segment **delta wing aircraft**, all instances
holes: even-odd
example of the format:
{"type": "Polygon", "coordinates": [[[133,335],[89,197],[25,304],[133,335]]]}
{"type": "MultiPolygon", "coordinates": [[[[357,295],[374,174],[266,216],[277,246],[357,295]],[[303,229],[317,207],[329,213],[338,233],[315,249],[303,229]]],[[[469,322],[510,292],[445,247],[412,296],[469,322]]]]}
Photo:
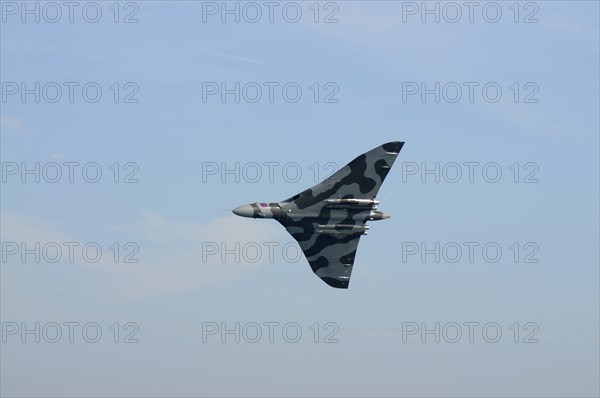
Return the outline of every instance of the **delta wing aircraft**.
{"type": "Polygon", "coordinates": [[[390,216],[376,209],[379,201],[375,197],[405,142],[395,141],[379,146],[361,155],[320,183],[286,200],[275,203],[254,203],[240,206],[233,210],[234,214],[244,217],[259,218],[272,218],[280,222],[299,244],[314,273],[330,286],[347,290],[360,237],[367,234],[370,227],[365,224],[369,221],[386,219],[390,216]]]}

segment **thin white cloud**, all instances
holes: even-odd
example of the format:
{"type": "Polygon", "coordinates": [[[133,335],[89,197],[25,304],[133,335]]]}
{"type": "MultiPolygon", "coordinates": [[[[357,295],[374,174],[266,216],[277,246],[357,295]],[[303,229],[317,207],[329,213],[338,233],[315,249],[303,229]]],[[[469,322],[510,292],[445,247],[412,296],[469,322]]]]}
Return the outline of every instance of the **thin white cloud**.
{"type": "Polygon", "coordinates": [[[60,152],[54,152],[56,153],[51,153],[50,156],[53,159],[60,160],[64,160],[65,156],[64,153],[60,152]]]}
{"type": "Polygon", "coordinates": [[[0,116],[0,130],[2,133],[9,132],[21,134],[27,131],[25,124],[19,119],[7,116],[0,116]]]}
{"type": "Polygon", "coordinates": [[[74,237],[70,236],[46,221],[33,217],[19,213],[4,210],[0,210],[0,227],[2,234],[2,238],[3,242],[11,241],[20,242],[64,242],[73,241],[74,237]]]}
{"type": "MultiPolygon", "coordinates": [[[[138,259],[138,263],[115,263],[109,248],[98,263],[88,263],[77,257],[74,264],[65,265],[63,270],[61,263],[53,264],[54,269],[62,269],[47,284],[61,290],[68,289],[73,295],[86,296],[100,295],[116,300],[136,299],[188,290],[225,282],[238,278],[262,265],[268,263],[269,257],[263,253],[257,261],[250,261],[242,255],[237,261],[233,255],[223,256],[219,253],[207,255],[207,245],[230,249],[255,241],[260,247],[266,242],[279,242],[284,234],[275,223],[262,223],[233,216],[222,217],[206,223],[173,220],[159,213],[145,212],[137,224],[126,226],[109,226],[103,230],[103,235],[113,232],[107,241],[124,243],[131,240],[139,246],[139,251],[134,257],[138,259]],[[88,275],[85,286],[61,286],[62,281],[61,274],[64,270],[81,273],[84,278],[88,275]]],[[[30,247],[39,242],[87,242],[63,231],[44,220],[2,210],[2,229],[3,241],[24,242],[30,247]]],[[[11,273],[18,274],[19,268],[14,267],[11,273]]]]}
{"type": "Polygon", "coordinates": [[[210,55],[212,55],[217,56],[223,58],[229,59],[246,63],[262,65],[264,65],[267,63],[250,58],[236,55],[218,52],[208,52],[205,54],[210,55]]]}

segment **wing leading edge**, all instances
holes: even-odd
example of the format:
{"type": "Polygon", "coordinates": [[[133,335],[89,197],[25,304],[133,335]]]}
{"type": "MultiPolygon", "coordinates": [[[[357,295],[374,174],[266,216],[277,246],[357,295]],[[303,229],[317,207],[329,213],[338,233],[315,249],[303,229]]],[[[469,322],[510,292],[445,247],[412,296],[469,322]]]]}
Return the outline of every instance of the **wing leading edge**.
{"type": "Polygon", "coordinates": [[[382,219],[388,217],[376,209],[376,196],[381,186],[403,146],[404,142],[394,141],[379,146],[359,156],[322,182],[278,204],[279,209],[274,216],[286,229],[299,244],[314,273],[329,285],[338,288],[348,288],[358,244],[361,236],[367,233],[366,221],[382,219]]]}

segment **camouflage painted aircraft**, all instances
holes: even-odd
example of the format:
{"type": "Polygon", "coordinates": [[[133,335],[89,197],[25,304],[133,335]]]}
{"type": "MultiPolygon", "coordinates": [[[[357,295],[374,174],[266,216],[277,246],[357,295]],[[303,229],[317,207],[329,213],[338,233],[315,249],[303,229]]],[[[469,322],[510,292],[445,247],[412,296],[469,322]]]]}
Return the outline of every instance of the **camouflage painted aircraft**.
{"type": "Polygon", "coordinates": [[[255,218],[272,218],[280,222],[299,244],[314,273],[330,286],[344,289],[348,288],[357,248],[361,235],[366,235],[370,227],[366,225],[367,221],[386,219],[390,216],[376,209],[379,202],[375,198],[384,180],[403,146],[404,142],[394,141],[379,146],[361,155],[320,183],[286,200],[275,203],[255,203],[239,206],[232,212],[239,216],[255,218]]]}

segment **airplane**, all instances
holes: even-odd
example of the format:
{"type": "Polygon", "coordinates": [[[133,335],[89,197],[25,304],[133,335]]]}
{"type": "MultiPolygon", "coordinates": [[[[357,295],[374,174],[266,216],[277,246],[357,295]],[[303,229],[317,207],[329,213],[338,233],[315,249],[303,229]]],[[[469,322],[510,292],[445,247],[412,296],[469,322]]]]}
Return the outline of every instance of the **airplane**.
{"type": "Polygon", "coordinates": [[[330,286],[342,289],[348,288],[352,270],[360,237],[367,234],[370,227],[366,222],[390,218],[386,213],[377,210],[379,202],[375,197],[404,144],[400,141],[392,141],[377,147],[357,157],[345,166],[318,184],[281,202],[267,203],[253,203],[240,206],[231,211],[238,216],[254,218],[272,218],[280,222],[299,244],[314,273],[330,286]]]}

